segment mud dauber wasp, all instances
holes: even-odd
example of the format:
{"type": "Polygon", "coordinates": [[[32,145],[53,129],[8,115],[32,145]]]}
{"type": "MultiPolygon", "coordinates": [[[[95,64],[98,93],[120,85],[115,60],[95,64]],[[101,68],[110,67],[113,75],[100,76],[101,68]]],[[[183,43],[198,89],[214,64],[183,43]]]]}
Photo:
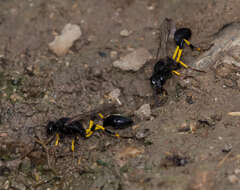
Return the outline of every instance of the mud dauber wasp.
{"type": "Polygon", "coordinates": [[[166,18],[163,22],[162,26],[159,28],[162,30],[161,33],[159,46],[156,58],[156,64],[155,62],[153,73],[150,79],[151,85],[156,92],[157,94],[161,94],[166,91],[163,87],[167,79],[171,78],[173,73],[179,76],[181,74],[175,70],[179,69],[182,66],[186,68],[188,68],[189,67],[180,60],[184,46],[186,43],[192,50],[197,49],[195,50],[200,51],[200,48],[197,48],[194,46],[188,41],[191,37],[192,33],[190,29],[188,28],[181,28],[175,31],[174,36],[174,40],[177,46],[175,51],[173,57],[171,58],[166,55],[162,55],[163,57],[166,56],[164,59],[158,59],[159,51],[161,49],[161,45],[164,45],[163,49],[164,51],[162,52],[167,52],[167,45],[169,36],[173,29],[172,30],[173,23],[171,19],[166,18]]]}
{"type": "Polygon", "coordinates": [[[89,128],[85,129],[82,124],[82,119],[85,114],[76,116],[72,118],[61,118],[55,122],[51,121],[49,121],[46,127],[47,133],[49,135],[56,135],[56,140],[55,145],[56,147],[59,143],[60,137],[63,137],[68,136],[73,137],[71,150],[72,149],[73,152],[75,149],[75,140],[77,136],[79,136],[85,139],[86,139],[93,135],[94,132],[100,130],[105,132],[113,136],[115,136],[119,138],[128,138],[126,137],[120,136],[119,134],[111,131],[112,130],[107,129],[108,125],[115,129],[123,129],[133,124],[133,120],[129,118],[120,115],[116,115],[110,114],[109,116],[105,117],[100,113],[98,113],[98,116],[102,119],[103,123],[103,125],[95,124],[94,122],[96,119],[96,110],[95,113],[91,113],[89,124],[89,128]]]}

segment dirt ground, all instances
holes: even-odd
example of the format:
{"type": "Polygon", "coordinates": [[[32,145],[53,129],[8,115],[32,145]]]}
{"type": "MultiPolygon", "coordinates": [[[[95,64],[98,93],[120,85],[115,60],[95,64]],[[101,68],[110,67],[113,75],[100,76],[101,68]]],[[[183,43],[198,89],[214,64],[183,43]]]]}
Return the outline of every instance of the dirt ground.
{"type": "MultiPolygon", "coordinates": [[[[198,190],[219,189],[240,189],[240,149],[239,137],[240,117],[227,116],[227,112],[240,111],[240,72],[238,67],[225,65],[215,68],[208,68],[205,73],[193,72],[194,76],[184,78],[175,76],[166,83],[168,97],[159,97],[162,101],[162,105],[156,105],[149,80],[149,70],[154,66],[150,63],[137,72],[122,71],[111,66],[113,61],[135,49],[143,47],[156,56],[158,45],[158,29],[164,18],[171,18],[180,27],[189,27],[193,30],[192,42],[202,47],[207,47],[218,31],[227,24],[240,21],[240,3],[236,0],[210,0],[206,1],[186,0],[93,0],[89,1],[79,0],[72,1],[46,0],[37,1],[29,0],[1,0],[0,5],[0,120],[0,189],[89,189],[93,190],[152,189],[167,189],[178,190],[189,189],[198,190]],[[78,139],[74,154],[70,151],[71,139],[65,138],[61,140],[59,146],[55,147],[53,139],[46,146],[47,139],[45,125],[51,120],[56,120],[64,116],[71,117],[97,108],[104,103],[108,103],[107,94],[117,88],[121,90],[120,101],[124,104],[118,107],[118,113],[132,117],[135,122],[134,126],[118,132],[123,135],[136,135],[135,139],[118,139],[99,133],[88,139],[78,139]],[[48,50],[48,45],[67,23],[77,24],[81,27],[83,34],[64,57],[58,57],[48,50]],[[141,120],[133,114],[142,104],[151,104],[151,117],[141,120]],[[128,36],[124,37],[119,34],[124,28],[132,33],[128,36]],[[116,58],[109,56],[113,51],[118,53],[116,58]],[[237,81],[236,85],[226,76],[230,76],[237,81]]],[[[187,50],[183,61],[190,65],[200,55],[187,50]]],[[[180,70],[183,74],[188,71],[180,70]]]]}

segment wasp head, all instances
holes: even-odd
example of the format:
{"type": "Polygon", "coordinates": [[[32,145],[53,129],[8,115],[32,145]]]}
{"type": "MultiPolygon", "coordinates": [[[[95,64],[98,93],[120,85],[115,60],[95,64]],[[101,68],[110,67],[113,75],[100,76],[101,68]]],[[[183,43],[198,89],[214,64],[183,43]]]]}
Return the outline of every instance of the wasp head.
{"type": "Polygon", "coordinates": [[[49,121],[46,127],[47,129],[47,134],[50,135],[54,134],[58,129],[55,123],[56,122],[50,121],[49,121]]]}
{"type": "Polygon", "coordinates": [[[153,89],[156,90],[157,93],[161,93],[163,89],[163,85],[165,84],[166,80],[166,79],[163,75],[159,74],[154,74],[150,79],[151,84],[153,89]]]}

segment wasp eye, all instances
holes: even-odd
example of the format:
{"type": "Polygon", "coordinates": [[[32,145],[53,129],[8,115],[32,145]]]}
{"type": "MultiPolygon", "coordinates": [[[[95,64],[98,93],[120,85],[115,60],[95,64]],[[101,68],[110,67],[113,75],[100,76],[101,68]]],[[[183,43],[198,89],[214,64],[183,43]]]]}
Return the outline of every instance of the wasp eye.
{"type": "Polygon", "coordinates": [[[154,86],[156,84],[155,80],[151,80],[151,82],[154,86]]]}

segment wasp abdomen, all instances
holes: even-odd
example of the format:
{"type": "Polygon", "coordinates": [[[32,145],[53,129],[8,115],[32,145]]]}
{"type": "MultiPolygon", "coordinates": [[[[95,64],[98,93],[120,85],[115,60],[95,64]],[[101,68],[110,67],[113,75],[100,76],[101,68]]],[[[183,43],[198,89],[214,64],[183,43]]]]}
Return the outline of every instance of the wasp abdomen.
{"type": "Polygon", "coordinates": [[[103,123],[103,127],[110,126],[114,127],[116,129],[122,129],[127,127],[133,124],[133,120],[129,118],[118,115],[111,115],[109,116],[105,118],[104,117],[103,123]]]}

